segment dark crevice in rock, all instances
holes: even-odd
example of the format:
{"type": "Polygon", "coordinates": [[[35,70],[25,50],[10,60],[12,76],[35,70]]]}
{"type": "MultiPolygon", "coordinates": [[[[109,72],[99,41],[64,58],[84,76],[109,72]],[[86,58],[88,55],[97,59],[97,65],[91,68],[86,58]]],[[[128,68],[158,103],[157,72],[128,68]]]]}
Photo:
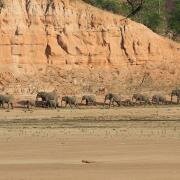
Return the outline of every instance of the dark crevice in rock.
{"type": "Polygon", "coordinates": [[[88,55],[88,65],[92,63],[92,56],[90,52],[88,55]]]}
{"type": "Polygon", "coordinates": [[[148,52],[150,55],[151,51],[151,44],[149,42],[148,47],[148,52]]]}
{"type": "Polygon", "coordinates": [[[111,62],[111,49],[110,44],[106,44],[108,45],[108,53],[107,58],[109,65],[111,62]]]}
{"type": "Polygon", "coordinates": [[[31,25],[31,21],[30,18],[29,11],[31,0],[26,0],[25,3],[25,7],[28,18],[28,22],[26,23],[28,23],[28,27],[32,26],[31,25]]]}
{"type": "Polygon", "coordinates": [[[68,54],[68,49],[66,44],[64,44],[62,40],[60,35],[57,35],[57,41],[60,47],[68,54]]]}
{"type": "Polygon", "coordinates": [[[46,11],[45,9],[45,14],[46,16],[48,12],[51,7],[54,11],[55,7],[55,5],[53,0],[48,0],[47,2],[46,11]]]}
{"type": "Polygon", "coordinates": [[[133,50],[135,55],[137,55],[138,54],[136,50],[136,44],[137,43],[133,42],[133,50]]]}
{"type": "Polygon", "coordinates": [[[48,43],[45,50],[45,54],[48,60],[50,57],[51,55],[52,57],[52,53],[51,48],[49,44],[48,43]]]}
{"type": "Polygon", "coordinates": [[[128,59],[128,60],[132,65],[134,61],[130,58],[129,54],[126,47],[125,46],[125,27],[126,29],[125,25],[123,28],[120,28],[121,36],[122,40],[121,41],[121,47],[125,54],[128,59]]]}

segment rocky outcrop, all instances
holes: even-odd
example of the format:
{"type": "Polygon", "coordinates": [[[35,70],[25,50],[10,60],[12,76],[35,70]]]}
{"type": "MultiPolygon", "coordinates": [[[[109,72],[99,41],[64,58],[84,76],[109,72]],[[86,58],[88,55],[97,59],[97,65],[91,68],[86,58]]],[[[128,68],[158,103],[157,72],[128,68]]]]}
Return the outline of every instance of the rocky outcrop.
{"type": "Polygon", "coordinates": [[[10,90],[14,93],[33,93],[40,89],[49,89],[56,88],[65,93],[76,93],[88,91],[94,93],[100,93],[106,91],[115,91],[122,92],[162,90],[167,92],[170,88],[180,86],[180,45],[156,34],[146,27],[130,20],[126,20],[122,17],[97,9],[77,0],[6,0],[4,8],[1,9],[0,18],[0,86],[1,90],[10,90]]]}

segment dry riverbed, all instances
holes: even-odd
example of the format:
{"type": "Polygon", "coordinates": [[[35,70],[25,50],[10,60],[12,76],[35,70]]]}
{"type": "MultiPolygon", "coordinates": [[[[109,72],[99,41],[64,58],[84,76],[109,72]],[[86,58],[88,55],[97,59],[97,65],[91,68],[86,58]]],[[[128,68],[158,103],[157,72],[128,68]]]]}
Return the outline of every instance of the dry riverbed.
{"type": "Polygon", "coordinates": [[[144,108],[140,107],[134,108],[96,109],[68,109],[46,110],[41,109],[29,111],[25,111],[22,109],[8,111],[4,110],[0,110],[0,179],[5,180],[66,180],[117,180],[121,179],[126,180],[180,180],[180,174],[180,107],[176,106],[170,107],[158,107],[160,108],[150,107],[144,108]]]}

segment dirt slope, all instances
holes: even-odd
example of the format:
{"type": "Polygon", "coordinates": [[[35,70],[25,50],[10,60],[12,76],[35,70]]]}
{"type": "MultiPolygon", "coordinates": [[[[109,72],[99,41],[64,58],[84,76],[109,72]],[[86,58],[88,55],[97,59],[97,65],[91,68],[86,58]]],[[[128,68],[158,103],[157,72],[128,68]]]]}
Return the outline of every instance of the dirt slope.
{"type": "Polygon", "coordinates": [[[5,5],[0,14],[0,86],[1,90],[19,94],[32,94],[39,90],[50,90],[56,88],[59,92],[71,94],[83,93],[87,92],[92,93],[102,94],[108,91],[131,93],[137,91],[162,91],[165,93],[169,92],[171,88],[180,86],[180,44],[173,42],[154,33],[146,27],[130,20],[123,20],[123,17],[111,14],[107,12],[97,9],[79,1],[71,0],[6,0],[5,5]]]}

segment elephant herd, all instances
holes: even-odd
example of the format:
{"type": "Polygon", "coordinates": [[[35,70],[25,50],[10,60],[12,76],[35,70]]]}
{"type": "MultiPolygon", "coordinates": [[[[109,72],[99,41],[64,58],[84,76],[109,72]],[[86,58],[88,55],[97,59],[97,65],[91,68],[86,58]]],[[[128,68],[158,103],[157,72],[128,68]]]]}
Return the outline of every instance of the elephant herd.
{"type": "MultiPolygon", "coordinates": [[[[77,102],[77,98],[74,96],[63,96],[61,99],[61,104],[59,104],[59,97],[56,91],[52,91],[54,92],[38,92],[36,96],[36,100],[35,101],[27,100],[23,101],[23,106],[27,108],[35,107],[52,108],[63,107],[63,103],[66,108],[68,104],[72,109],[73,106],[78,108],[78,107],[84,103],[86,106],[90,105],[94,105],[101,104],[96,101],[96,97],[92,95],[86,95],[82,96],[81,100],[81,104],[77,102]]],[[[148,105],[154,104],[158,105],[162,104],[163,105],[168,104],[172,104],[173,102],[173,97],[176,96],[177,100],[177,104],[179,104],[180,100],[180,89],[175,89],[177,90],[172,90],[171,95],[171,101],[167,101],[165,96],[161,95],[153,95],[151,98],[142,94],[133,94],[132,98],[130,99],[122,100],[121,96],[118,95],[113,93],[109,93],[105,95],[104,102],[101,103],[104,107],[108,101],[108,106],[115,106],[115,105],[119,106],[123,105],[124,106],[131,106],[139,104],[140,105],[148,105]]],[[[6,103],[8,108],[14,108],[14,101],[15,103],[13,96],[9,95],[10,94],[2,95],[0,93],[0,107],[5,108],[6,103]]]]}

